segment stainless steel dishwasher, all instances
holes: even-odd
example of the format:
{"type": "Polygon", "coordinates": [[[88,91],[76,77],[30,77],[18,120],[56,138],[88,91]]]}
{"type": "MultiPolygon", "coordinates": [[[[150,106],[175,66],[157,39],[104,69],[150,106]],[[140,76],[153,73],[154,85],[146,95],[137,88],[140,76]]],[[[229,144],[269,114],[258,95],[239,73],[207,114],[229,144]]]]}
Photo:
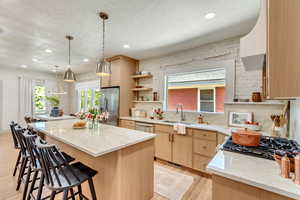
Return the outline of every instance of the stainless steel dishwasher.
{"type": "Polygon", "coordinates": [[[154,132],[154,125],[150,123],[146,123],[136,122],[135,125],[135,129],[139,131],[147,132],[152,133],[154,132]]]}

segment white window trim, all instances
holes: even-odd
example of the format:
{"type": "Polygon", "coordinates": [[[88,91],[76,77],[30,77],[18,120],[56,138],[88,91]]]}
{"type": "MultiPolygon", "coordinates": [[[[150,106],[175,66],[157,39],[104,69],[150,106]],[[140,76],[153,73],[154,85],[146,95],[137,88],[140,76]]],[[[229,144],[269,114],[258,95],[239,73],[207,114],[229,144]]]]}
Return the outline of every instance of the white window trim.
{"type": "Polygon", "coordinates": [[[212,88],[213,87],[208,87],[206,88],[198,88],[198,93],[197,97],[198,95],[197,99],[198,97],[197,101],[198,99],[197,104],[197,112],[206,113],[217,113],[216,110],[216,87],[212,88]],[[201,98],[200,100],[201,94],[201,90],[212,90],[214,91],[213,96],[214,94],[213,98],[214,104],[214,111],[212,112],[203,111],[199,110],[201,109],[201,98]]]}
{"type": "MultiPolygon", "coordinates": [[[[235,77],[236,72],[235,67],[236,69],[236,63],[235,59],[230,59],[232,60],[218,61],[210,62],[206,62],[202,60],[196,60],[187,64],[176,64],[166,67],[167,66],[162,66],[160,67],[164,70],[158,75],[160,76],[160,80],[164,80],[160,83],[160,85],[162,89],[158,88],[156,89],[161,92],[160,93],[161,97],[163,97],[162,102],[163,100],[163,110],[166,112],[171,111],[167,109],[167,104],[168,100],[167,97],[168,95],[166,87],[167,87],[167,77],[170,75],[185,73],[196,71],[200,71],[214,69],[221,68],[225,69],[225,83],[226,91],[224,101],[227,102],[233,101],[235,97],[236,89],[235,85],[236,75],[235,77]]],[[[217,112],[216,114],[223,113],[221,112],[217,112]]]]}

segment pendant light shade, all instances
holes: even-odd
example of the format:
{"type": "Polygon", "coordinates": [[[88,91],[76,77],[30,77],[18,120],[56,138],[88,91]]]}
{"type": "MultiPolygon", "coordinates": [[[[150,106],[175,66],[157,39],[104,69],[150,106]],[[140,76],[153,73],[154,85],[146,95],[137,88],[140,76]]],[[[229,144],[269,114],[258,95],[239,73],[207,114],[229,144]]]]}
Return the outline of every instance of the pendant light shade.
{"type": "Polygon", "coordinates": [[[69,58],[68,62],[69,60],[68,64],[69,62],[68,68],[64,75],[64,81],[67,82],[74,82],[76,81],[76,77],[73,71],[72,72],[70,65],[71,67],[71,40],[75,39],[72,36],[68,35],[67,34],[66,39],[68,39],[69,43],[69,58]]]}
{"type": "Polygon", "coordinates": [[[60,67],[56,66],[55,67],[56,83],[56,88],[53,88],[50,92],[51,95],[63,95],[68,93],[64,90],[62,83],[61,85],[61,82],[58,77],[58,68],[60,67]]]}
{"type": "Polygon", "coordinates": [[[111,63],[105,60],[104,54],[105,48],[105,20],[107,20],[109,18],[107,13],[101,12],[99,14],[100,19],[101,17],[103,27],[102,50],[102,58],[97,64],[96,73],[97,75],[102,77],[106,76],[110,76],[112,74],[111,67],[111,63]]]}
{"type": "Polygon", "coordinates": [[[73,71],[72,71],[70,67],[69,67],[65,73],[64,76],[64,81],[67,82],[72,82],[76,81],[76,77],[73,71]]]}
{"type": "Polygon", "coordinates": [[[103,59],[101,61],[97,63],[96,75],[97,74],[99,76],[110,76],[112,72],[111,71],[111,63],[103,59]]]}

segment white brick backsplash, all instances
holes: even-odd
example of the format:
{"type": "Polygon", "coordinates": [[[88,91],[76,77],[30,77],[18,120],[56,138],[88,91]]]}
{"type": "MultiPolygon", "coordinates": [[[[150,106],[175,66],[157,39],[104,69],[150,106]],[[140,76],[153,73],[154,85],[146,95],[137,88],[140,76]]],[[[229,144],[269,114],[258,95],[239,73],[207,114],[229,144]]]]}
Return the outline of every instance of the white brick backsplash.
{"type": "MultiPolygon", "coordinates": [[[[149,71],[153,74],[153,79],[139,81],[143,86],[153,88],[153,91],[158,91],[160,94],[163,89],[159,75],[161,74],[163,70],[160,66],[168,66],[186,62],[194,59],[200,62],[196,63],[206,63],[205,58],[227,53],[229,53],[224,56],[208,60],[210,63],[231,60],[235,60],[236,64],[236,98],[250,99],[253,92],[262,92],[262,70],[246,71],[239,55],[240,37],[236,37],[230,39],[208,44],[195,48],[186,50],[169,55],[143,60],[140,61],[140,70],[149,71]]],[[[280,113],[283,107],[283,106],[274,105],[262,106],[245,106],[231,105],[225,107],[225,114],[204,114],[205,120],[210,123],[222,125],[227,125],[229,111],[248,111],[254,113],[254,119],[262,123],[263,123],[263,131],[270,131],[272,123],[268,116],[274,113],[280,113]]],[[[134,107],[143,109],[150,113],[152,108],[162,107],[162,104],[150,104],[138,103],[134,107]]],[[[198,113],[186,113],[187,121],[196,122],[197,120],[198,113]]],[[[165,117],[172,120],[178,120],[179,116],[172,112],[165,113],[165,117]]],[[[145,92],[140,94],[151,99],[153,93],[145,92]]]]}

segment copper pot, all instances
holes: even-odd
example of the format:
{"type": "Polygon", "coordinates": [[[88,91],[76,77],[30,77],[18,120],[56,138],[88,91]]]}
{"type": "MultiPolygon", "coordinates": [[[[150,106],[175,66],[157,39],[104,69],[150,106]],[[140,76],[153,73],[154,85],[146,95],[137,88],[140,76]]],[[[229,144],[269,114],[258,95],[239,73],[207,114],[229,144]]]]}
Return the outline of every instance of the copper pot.
{"type": "Polygon", "coordinates": [[[235,144],[237,144],[245,146],[259,146],[261,137],[261,134],[257,132],[246,129],[245,130],[241,130],[233,131],[232,134],[232,139],[235,144]]]}

